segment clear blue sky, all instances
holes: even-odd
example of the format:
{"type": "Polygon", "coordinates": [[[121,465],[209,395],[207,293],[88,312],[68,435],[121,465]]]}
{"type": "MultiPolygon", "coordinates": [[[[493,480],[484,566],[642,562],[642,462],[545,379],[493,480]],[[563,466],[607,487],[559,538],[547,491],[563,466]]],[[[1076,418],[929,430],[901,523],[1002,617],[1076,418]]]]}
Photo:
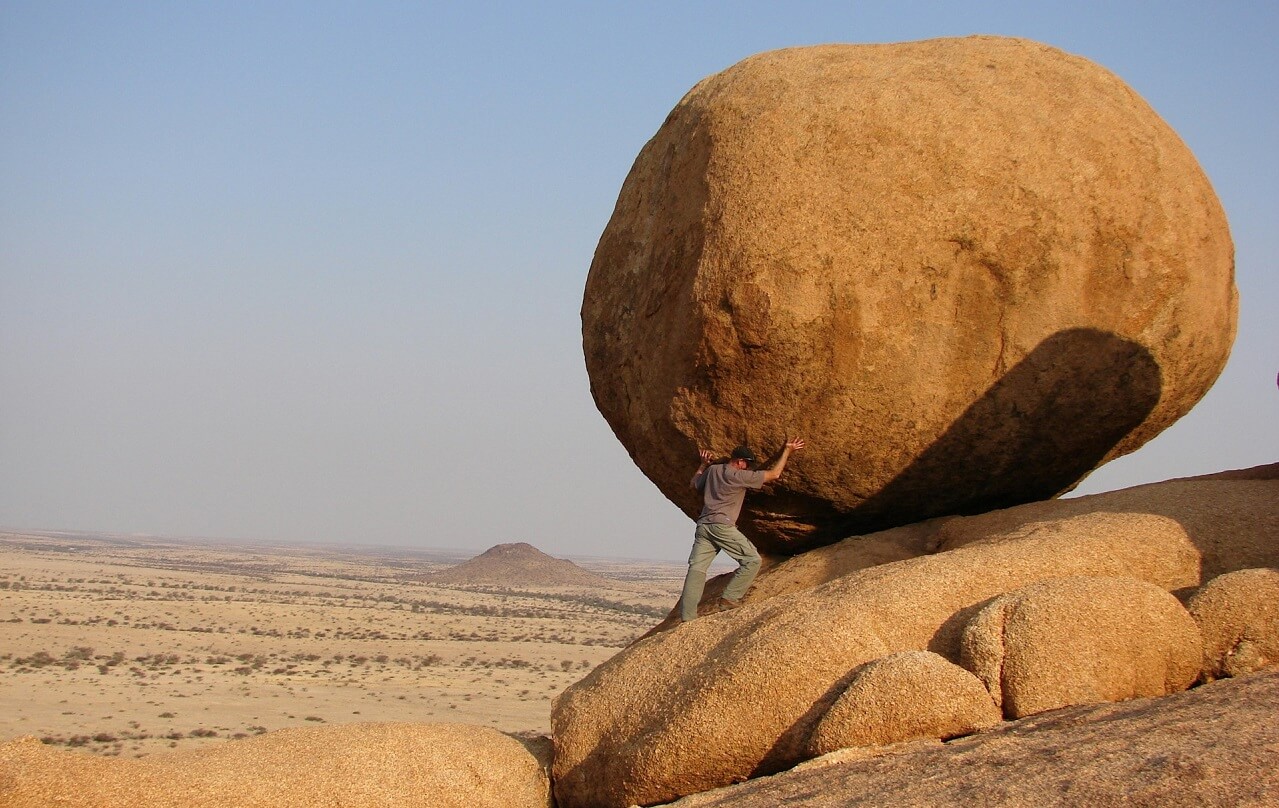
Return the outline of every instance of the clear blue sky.
{"type": "Polygon", "coordinates": [[[1028,37],[1089,58],[1116,72],[1150,102],[1194,150],[1227,209],[1236,246],[1241,328],[1228,369],[1197,409],[1145,448],[1094,473],[1081,490],[1090,491],[1279,460],[1279,236],[1279,5],[1271,3],[1029,2],[554,3],[0,2],[0,526],[482,549],[498,542],[527,541],[553,554],[682,558],[690,542],[690,525],[632,465],[591,402],[580,349],[580,297],[592,254],[632,160],[678,99],[698,80],[764,49],[830,42],[887,42],[982,33],[1028,37]]]}

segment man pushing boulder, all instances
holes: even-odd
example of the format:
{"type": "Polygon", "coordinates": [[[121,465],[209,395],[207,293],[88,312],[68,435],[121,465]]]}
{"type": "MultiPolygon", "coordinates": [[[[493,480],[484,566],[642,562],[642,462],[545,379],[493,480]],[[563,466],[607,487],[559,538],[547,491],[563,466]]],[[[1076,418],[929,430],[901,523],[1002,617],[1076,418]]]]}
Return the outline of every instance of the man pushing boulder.
{"type": "Polygon", "coordinates": [[[680,600],[681,619],[685,622],[695,619],[703,592],[707,571],[716,554],[722,550],[740,565],[717,603],[716,611],[735,608],[751,584],[760,567],[760,556],[747,537],[737,529],[736,524],[748,489],[757,489],[780,478],[791,452],[804,449],[805,440],[791,437],[769,469],[758,469],[758,460],[747,446],[738,446],[727,460],[715,461],[711,451],[700,450],[701,463],[690,484],[703,494],[703,507],[697,522],[694,542],[680,600]]]}

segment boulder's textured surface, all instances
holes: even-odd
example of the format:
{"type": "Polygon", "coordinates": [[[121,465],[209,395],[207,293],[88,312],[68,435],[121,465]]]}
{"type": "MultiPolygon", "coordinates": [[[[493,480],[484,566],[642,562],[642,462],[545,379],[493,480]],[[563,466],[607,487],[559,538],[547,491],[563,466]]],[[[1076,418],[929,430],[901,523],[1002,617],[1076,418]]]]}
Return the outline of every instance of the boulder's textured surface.
{"type": "Polygon", "coordinates": [[[764,553],[789,554],[843,538],[943,514],[972,513],[1052,497],[1110,458],[1132,451],[1184,414],[1212,384],[1227,358],[1237,320],[1232,245],[1222,210],[1202,170],[1176,134],[1123,81],[1089,61],[1025,40],[974,37],[885,45],[830,45],[762,53],[702,81],[683,98],[637,158],[591,264],[582,309],[584,354],[596,404],[642,471],[690,515],[699,505],[687,486],[700,446],[722,452],[743,441],[767,452],[792,432],[810,440],[771,495],[749,499],[741,525],[764,553]]]}
{"type": "Polygon", "coordinates": [[[646,805],[786,768],[805,757],[804,744],[853,668],[898,651],[929,650],[958,662],[960,631],[989,599],[1041,580],[1071,576],[1133,577],[1170,592],[1197,589],[1208,576],[1243,568],[1279,565],[1279,481],[1269,479],[1175,481],[1090,497],[1026,505],[999,513],[933,522],[921,535],[886,539],[882,545],[912,552],[944,538],[954,549],[859,569],[864,557],[850,538],[848,559],[834,546],[791,559],[760,576],[742,607],[644,638],[562,693],[553,706],[555,788],[562,807],[646,805]]]}
{"type": "Polygon", "coordinates": [[[960,804],[998,807],[1195,808],[1279,805],[1279,679],[1279,672],[1217,682],[1163,698],[1074,707],[1009,723],[974,736],[943,744],[916,743],[878,749],[889,754],[832,754],[784,773],[684,798],[672,805],[681,808],[845,808],[849,806],[921,808],[960,804]]]}
{"type": "Polygon", "coordinates": [[[1130,578],[1086,577],[1076,576],[1041,581],[992,600],[967,625],[962,633],[960,663],[982,680],[1007,717],[1018,718],[1066,706],[1162,695],[1185,690],[1198,678],[1203,646],[1198,625],[1179,601],[1162,588],[1130,578]]]}
{"type": "Polygon", "coordinates": [[[79,808],[228,808],[324,807],[375,808],[391,805],[430,808],[551,808],[547,764],[548,752],[488,728],[453,724],[355,724],[335,727],[286,729],[197,751],[155,755],[136,760],[112,759],[53,749],[30,737],[0,745],[0,803],[9,808],[45,808],[56,805],[73,805],[79,808]]]}
{"type": "Polygon", "coordinates": [[[922,738],[946,739],[969,734],[998,724],[1003,717],[982,682],[968,671],[931,652],[915,651],[893,654],[866,664],[855,671],[848,685],[817,724],[807,744],[806,754],[815,757],[848,747],[885,745],[922,738]]]}
{"type": "Polygon", "coordinates": [[[1223,677],[1237,676],[1279,664],[1279,569],[1247,569],[1225,574],[1211,580],[1190,598],[1187,608],[1202,630],[1204,644],[1202,676],[1207,681],[1223,677]]]}

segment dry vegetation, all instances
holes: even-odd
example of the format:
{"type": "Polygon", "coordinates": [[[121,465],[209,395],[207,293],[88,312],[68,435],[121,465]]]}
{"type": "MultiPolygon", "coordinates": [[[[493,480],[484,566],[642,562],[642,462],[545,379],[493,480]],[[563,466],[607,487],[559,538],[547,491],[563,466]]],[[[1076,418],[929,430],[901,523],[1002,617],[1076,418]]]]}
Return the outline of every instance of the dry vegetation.
{"type": "Polygon", "coordinates": [[[174,747],[187,748],[290,726],[359,721],[460,721],[517,733],[547,733],[551,698],[662,619],[677,596],[683,570],[680,565],[578,562],[595,572],[626,581],[613,590],[542,586],[536,589],[431,585],[414,579],[463,559],[423,555],[239,546],[100,536],[0,533],[0,742],[25,735],[106,755],[142,755],[174,747]]]}

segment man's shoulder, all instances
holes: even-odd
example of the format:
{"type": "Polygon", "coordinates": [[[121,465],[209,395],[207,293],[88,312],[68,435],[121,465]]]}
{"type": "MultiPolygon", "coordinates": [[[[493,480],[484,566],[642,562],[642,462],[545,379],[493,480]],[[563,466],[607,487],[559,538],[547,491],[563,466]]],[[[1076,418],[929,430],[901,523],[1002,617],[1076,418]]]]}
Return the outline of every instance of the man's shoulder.
{"type": "Polygon", "coordinates": [[[765,472],[759,470],[737,469],[726,465],[724,473],[726,479],[733,483],[749,487],[756,488],[760,487],[764,484],[765,476],[765,472]]]}

